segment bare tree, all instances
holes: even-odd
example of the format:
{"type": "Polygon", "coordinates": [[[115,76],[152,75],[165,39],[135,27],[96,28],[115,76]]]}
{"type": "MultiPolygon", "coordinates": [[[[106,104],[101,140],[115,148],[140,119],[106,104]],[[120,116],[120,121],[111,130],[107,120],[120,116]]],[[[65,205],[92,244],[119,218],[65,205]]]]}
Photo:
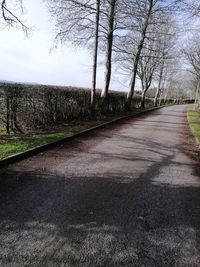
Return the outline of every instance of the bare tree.
{"type": "Polygon", "coordinates": [[[0,21],[2,20],[7,24],[5,25],[14,26],[20,26],[22,30],[28,33],[29,28],[28,28],[20,17],[23,13],[24,13],[23,8],[22,0],[15,0],[14,3],[8,0],[1,0],[0,3],[0,9],[1,13],[0,17],[0,21]]]}
{"type": "Polygon", "coordinates": [[[108,15],[107,19],[108,21],[107,25],[108,24],[106,36],[106,50],[105,69],[105,85],[103,90],[102,91],[101,96],[102,98],[106,98],[108,93],[111,77],[112,59],[113,45],[114,27],[116,11],[117,0],[108,0],[108,15]]]}
{"type": "Polygon", "coordinates": [[[95,111],[95,103],[96,89],[97,71],[97,64],[98,54],[99,36],[99,31],[100,13],[100,0],[96,0],[96,17],[95,34],[94,50],[93,65],[93,78],[92,82],[91,99],[91,109],[94,114],[95,111]]]}
{"type": "Polygon", "coordinates": [[[197,107],[200,100],[200,37],[199,35],[192,36],[194,37],[190,39],[190,44],[186,45],[188,46],[182,49],[183,53],[187,61],[187,63],[189,66],[188,71],[195,77],[194,79],[196,82],[196,90],[195,103],[194,108],[196,108],[197,107]]]}
{"type": "Polygon", "coordinates": [[[158,29],[156,24],[150,27],[149,28],[146,40],[145,41],[143,49],[141,53],[138,65],[137,74],[141,81],[142,87],[142,93],[141,106],[144,107],[145,105],[145,97],[146,93],[149,89],[154,80],[154,84],[157,84],[157,89],[156,94],[154,100],[154,105],[157,106],[157,102],[162,88],[162,84],[164,84],[165,76],[168,75],[169,70],[168,67],[171,61],[175,62],[174,59],[175,55],[177,55],[174,45],[175,34],[173,30],[172,23],[169,17],[167,17],[164,25],[160,25],[158,29]]]}
{"type": "Polygon", "coordinates": [[[57,46],[59,42],[64,43],[69,42],[75,45],[82,46],[86,46],[93,49],[93,72],[92,77],[91,102],[91,109],[94,113],[95,103],[96,88],[97,68],[98,49],[99,43],[100,20],[101,4],[101,0],[48,0],[49,5],[48,6],[51,14],[55,19],[56,36],[55,39],[55,46],[57,46]]]}
{"type": "Polygon", "coordinates": [[[140,6],[142,13],[144,17],[144,20],[142,20],[141,30],[141,34],[137,48],[137,50],[134,57],[133,66],[131,77],[130,86],[129,91],[127,95],[127,109],[130,109],[131,107],[131,103],[133,96],[135,87],[137,72],[140,56],[141,52],[143,48],[147,32],[147,27],[148,29],[150,19],[151,17],[154,4],[154,0],[149,0],[145,3],[142,1],[141,0],[140,6]],[[143,6],[143,11],[142,9],[143,6]]]}
{"type": "Polygon", "coordinates": [[[160,40],[155,37],[152,36],[153,39],[151,41],[149,40],[142,52],[138,63],[137,74],[141,81],[142,88],[141,103],[141,107],[144,108],[145,106],[145,98],[146,94],[149,89],[156,74],[156,71],[158,67],[160,62],[159,43],[160,40]]]}
{"type": "MultiPolygon", "coordinates": [[[[156,29],[160,28],[160,26],[166,23],[166,15],[171,14],[174,9],[175,5],[177,1],[173,1],[151,0],[144,0],[140,1],[133,1],[135,5],[137,11],[132,20],[130,15],[129,25],[131,29],[131,24],[132,26],[133,36],[137,35],[137,45],[135,45],[132,53],[133,57],[131,76],[128,94],[127,95],[127,109],[131,109],[131,103],[135,88],[137,75],[137,71],[140,58],[143,49],[147,38],[147,42],[151,36],[151,32],[152,25],[156,29]]],[[[160,32],[159,34],[161,34],[161,30],[160,32]]]]}
{"type": "Polygon", "coordinates": [[[169,17],[168,19],[164,25],[161,25],[161,30],[164,34],[160,35],[159,49],[160,61],[160,65],[157,72],[157,78],[158,82],[157,89],[154,100],[154,106],[158,106],[158,99],[161,93],[163,83],[166,75],[169,70],[169,65],[171,65],[171,62],[175,63],[174,59],[177,57],[178,53],[176,50],[175,45],[175,40],[176,34],[174,30],[173,23],[170,19],[169,17]]]}
{"type": "Polygon", "coordinates": [[[118,5],[124,1],[120,0],[48,0],[50,11],[54,18],[56,18],[56,29],[57,33],[56,37],[56,41],[66,42],[66,41],[76,45],[87,46],[90,50],[93,46],[93,72],[91,96],[91,106],[95,106],[96,79],[97,71],[97,66],[98,48],[100,45],[101,52],[105,53],[105,83],[101,93],[102,103],[102,107],[105,107],[106,101],[108,94],[111,79],[112,67],[113,44],[114,40],[114,33],[118,27],[116,20],[120,5],[118,5]]]}

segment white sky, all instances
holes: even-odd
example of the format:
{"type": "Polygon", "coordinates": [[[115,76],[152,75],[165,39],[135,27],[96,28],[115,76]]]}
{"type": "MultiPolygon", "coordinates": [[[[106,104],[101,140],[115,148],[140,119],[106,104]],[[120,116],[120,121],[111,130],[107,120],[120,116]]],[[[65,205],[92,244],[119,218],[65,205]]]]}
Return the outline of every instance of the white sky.
{"type": "MultiPolygon", "coordinates": [[[[29,82],[45,84],[49,84],[84,87],[91,87],[91,66],[92,60],[91,55],[88,51],[81,48],[77,48],[75,49],[69,46],[60,47],[50,53],[49,52],[52,45],[54,36],[53,31],[53,25],[50,21],[50,17],[46,5],[40,0],[24,0],[26,24],[34,27],[35,29],[27,39],[22,31],[13,28],[1,30],[0,33],[0,80],[4,80],[20,82],[29,82]]],[[[111,85],[111,89],[122,90],[126,90],[126,86],[119,82],[120,75],[114,75],[111,85]]],[[[98,81],[97,85],[100,89],[103,87],[104,75],[103,65],[98,72],[98,81]]]]}

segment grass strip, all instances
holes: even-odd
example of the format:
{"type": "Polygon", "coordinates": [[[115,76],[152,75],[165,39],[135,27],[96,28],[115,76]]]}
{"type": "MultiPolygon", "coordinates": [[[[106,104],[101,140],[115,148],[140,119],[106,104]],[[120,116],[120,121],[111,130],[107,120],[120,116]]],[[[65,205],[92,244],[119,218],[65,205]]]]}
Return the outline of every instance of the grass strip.
{"type": "Polygon", "coordinates": [[[114,120],[122,117],[135,115],[146,112],[151,111],[158,108],[146,108],[144,109],[137,109],[131,112],[120,113],[116,114],[110,114],[103,118],[99,118],[95,120],[86,120],[76,121],[66,125],[63,125],[63,128],[58,131],[39,134],[32,133],[20,135],[0,135],[0,160],[5,159],[5,158],[16,154],[21,153],[33,148],[51,143],[60,140],[64,138],[69,137],[88,129],[102,124],[108,122],[110,122],[114,120]]]}
{"type": "Polygon", "coordinates": [[[193,108],[191,107],[189,107],[187,113],[188,120],[191,128],[194,135],[198,141],[199,143],[200,141],[200,110],[193,110],[193,108]]]}

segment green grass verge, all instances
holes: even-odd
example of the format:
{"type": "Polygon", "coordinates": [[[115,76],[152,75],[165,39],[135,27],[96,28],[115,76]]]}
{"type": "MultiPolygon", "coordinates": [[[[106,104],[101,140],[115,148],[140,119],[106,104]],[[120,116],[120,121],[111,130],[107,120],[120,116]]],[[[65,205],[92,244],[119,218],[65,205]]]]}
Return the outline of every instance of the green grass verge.
{"type": "Polygon", "coordinates": [[[0,140],[0,159],[2,159],[15,154],[26,151],[29,149],[46,144],[50,143],[54,141],[58,140],[71,135],[70,132],[60,132],[62,133],[44,134],[40,135],[36,135],[32,137],[27,139],[28,140],[23,140],[24,137],[19,137],[15,140],[9,139],[11,140],[0,140]]]}
{"type": "Polygon", "coordinates": [[[187,114],[189,123],[191,127],[192,131],[194,135],[198,140],[200,143],[200,110],[194,110],[190,107],[189,109],[188,107],[188,112],[187,114]]]}
{"type": "Polygon", "coordinates": [[[50,143],[73,135],[96,125],[98,125],[98,123],[94,124],[92,121],[87,123],[82,123],[79,125],[71,125],[63,127],[63,129],[58,132],[51,133],[35,134],[12,136],[4,137],[0,139],[0,160],[12,155],[22,152],[27,151],[27,150],[32,148],[50,143]]]}
{"type": "Polygon", "coordinates": [[[17,135],[6,135],[0,134],[0,160],[12,155],[22,152],[24,152],[29,149],[63,139],[63,138],[68,137],[93,127],[113,120],[125,116],[138,114],[141,112],[154,110],[156,108],[147,108],[145,109],[136,109],[136,111],[117,114],[111,114],[103,118],[99,118],[95,120],[76,121],[66,125],[61,126],[63,128],[51,133],[34,134],[36,133],[30,134],[26,134],[15,136],[17,135]]]}

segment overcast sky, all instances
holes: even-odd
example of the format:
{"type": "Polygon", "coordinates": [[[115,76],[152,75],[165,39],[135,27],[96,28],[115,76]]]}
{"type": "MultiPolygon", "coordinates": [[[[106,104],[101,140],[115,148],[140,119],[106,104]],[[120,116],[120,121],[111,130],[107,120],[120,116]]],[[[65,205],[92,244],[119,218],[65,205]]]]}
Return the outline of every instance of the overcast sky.
{"type": "MultiPolygon", "coordinates": [[[[32,1],[28,0],[24,1],[26,24],[33,26],[35,28],[27,40],[24,33],[19,30],[11,28],[11,29],[6,28],[6,29],[0,31],[0,57],[1,61],[0,68],[0,80],[6,80],[20,82],[31,82],[35,83],[87,87],[91,87],[91,66],[92,60],[91,55],[88,51],[81,48],[74,48],[69,46],[61,47],[50,53],[50,49],[53,43],[53,25],[44,2],[37,0],[32,1]]],[[[123,79],[119,83],[119,76],[115,75],[110,89],[122,90],[126,90],[126,86],[122,84],[123,79]]],[[[104,72],[103,67],[100,67],[98,75],[98,87],[102,89],[104,78],[104,72]]]]}

